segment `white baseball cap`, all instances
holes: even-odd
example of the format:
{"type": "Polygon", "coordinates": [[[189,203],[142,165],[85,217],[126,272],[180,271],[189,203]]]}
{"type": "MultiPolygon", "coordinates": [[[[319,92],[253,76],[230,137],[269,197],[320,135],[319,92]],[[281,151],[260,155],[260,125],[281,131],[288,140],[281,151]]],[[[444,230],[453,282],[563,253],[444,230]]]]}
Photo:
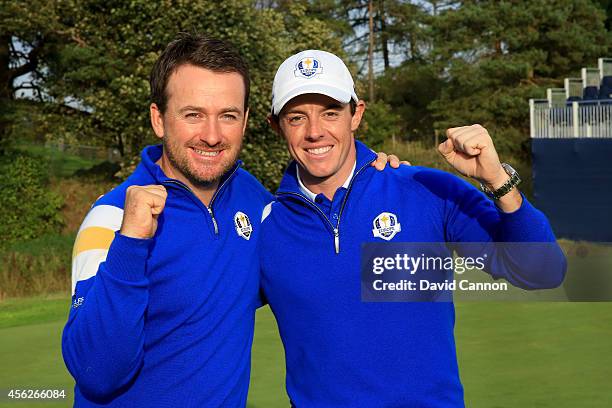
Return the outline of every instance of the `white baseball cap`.
{"type": "Polygon", "coordinates": [[[355,92],[353,79],[348,69],[341,59],[335,55],[321,50],[307,50],[298,53],[288,58],[281,64],[276,73],[273,84],[272,101],[272,114],[277,115],[288,102],[295,97],[304,94],[313,93],[326,95],[344,104],[352,99],[357,102],[358,98],[355,92]]]}

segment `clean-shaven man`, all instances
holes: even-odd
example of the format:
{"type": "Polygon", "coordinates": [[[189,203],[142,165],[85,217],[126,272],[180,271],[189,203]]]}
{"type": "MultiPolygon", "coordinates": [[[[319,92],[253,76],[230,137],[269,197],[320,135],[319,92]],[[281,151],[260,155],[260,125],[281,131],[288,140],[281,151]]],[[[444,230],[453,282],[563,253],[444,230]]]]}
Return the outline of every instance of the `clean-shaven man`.
{"type": "MultiPolygon", "coordinates": [[[[426,168],[402,166],[399,170],[376,172],[369,166],[375,155],[354,137],[365,109],[365,103],[357,98],[350,72],[337,56],[319,50],[307,50],[290,57],[279,67],[274,80],[270,124],[284,138],[293,159],[282,179],[275,202],[265,208],[261,229],[262,288],[277,320],[286,355],[287,391],[293,406],[300,408],[339,407],[464,407],[463,390],[459,377],[453,332],[455,311],[452,302],[426,302],[382,303],[361,301],[360,248],[363,242],[384,242],[376,226],[394,217],[393,236],[383,236],[392,242],[555,242],[555,237],[544,215],[533,207],[516,188],[519,178],[509,166],[501,164],[489,134],[479,124],[447,130],[448,139],[438,147],[440,152],[458,172],[481,181],[491,198],[452,174],[426,168]]],[[[550,288],[561,284],[565,271],[565,258],[555,243],[545,266],[532,259],[529,265],[509,265],[500,255],[492,261],[498,265],[490,273],[523,288],[550,288]]]]}

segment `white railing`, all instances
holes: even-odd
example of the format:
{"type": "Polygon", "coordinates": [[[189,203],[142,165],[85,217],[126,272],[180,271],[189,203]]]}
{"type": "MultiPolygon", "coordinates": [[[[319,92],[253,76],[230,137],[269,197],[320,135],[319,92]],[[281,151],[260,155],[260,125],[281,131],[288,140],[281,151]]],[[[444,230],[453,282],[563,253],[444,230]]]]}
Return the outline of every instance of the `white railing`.
{"type": "Polygon", "coordinates": [[[547,100],[532,100],[530,102],[530,128],[531,138],[612,138],[612,100],[580,102],[575,102],[563,107],[555,107],[550,105],[547,100]]]}

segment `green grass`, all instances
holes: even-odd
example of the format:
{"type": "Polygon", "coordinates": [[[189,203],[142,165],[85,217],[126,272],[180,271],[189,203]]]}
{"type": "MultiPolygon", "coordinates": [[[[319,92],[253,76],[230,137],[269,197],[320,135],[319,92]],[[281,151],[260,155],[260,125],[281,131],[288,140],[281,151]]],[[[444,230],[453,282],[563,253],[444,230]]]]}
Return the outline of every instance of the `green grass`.
{"type": "Polygon", "coordinates": [[[287,408],[290,404],[285,391],[285,368],[284,353],[274,317],[269,307],[258,310],[256,317],[256,325],[252,355],[252,369],[248,408],[279,407],[287,408]]]}
{"type": "Polygon", "coordinates": [[[29,240],[15,243],[5,250],[0,252],[16,251],[24,254],[35,255],[43,253],[47,251],[71,253],[76,234],[49,234],[29,240]]]}
{"type": "MultiPolygon", "coordinates": [[[[612,406],[612,303],[564,303],[558,302],[504,303],[468,302],[457,304],[456,336],[460,370],[466,394],[466,406],[472,408],[513,408],[518,407],[541,408],[608,408],[612,406]]],[[[0,361],[12,370],[0,370],[0,390],[17,387],[65,388],[72,394],[72,380],[65,370],[60,351],[60,337],[67,311],[67,299],[48,297],[5,301],[0,304],[0,361]]],[[[284,359],[275,321],[268,307],[257,312],[249,408],[288,407],[288,402],[284,390],[284,359]]],[[[69,405],[46,402],[27,406],[57,407],[69,405]]],[[[11,404],[0,398],[0,407],[25,406],[25,404],[11,404]]]]}
{"type": "Polygon", "coordinates": [[[59,150],[56,148],[46,147],[42,145],[25,145],[21,146],[17,146],[17,149],[28,153],[34,156],[44,158],[50,162],[50,174],[55,177],[69,177],[79,170],[85,170],[89,169],[95,165],[100,163],[104,160],[92,158],[86,158],[82,156],[59,150]]]}
{"type": "Polygon", "coordinates": [[[70,273],[71,255],[75,234],[60,234],[56,233],[30,240],[16,243],[7,248],[0,250],[0,293],[0,299],[15,297],[34,296],[46,293],[62,291],[67,294],[70,287],[70,273]]]}
{"type": "Polygon", "coordinates": [[[604,408],[612,406],[612,303],[482,303],[458,303],[456,332],[459,363],[468,407],[484,408],[529,407],[557,407],[604,408]]]}
{"type": "Polygon", "coordinates": [[[18,407],[22,406],[35,407],[63,407],[70,406],[73,394],[70,376],[64,366],[61,354],[61,332],[63,321],[50,322],[0,329],[0,358],[4,369],[0,370],[0,391],[4,394],[8,393],[8,389],[66,389],[67,400],[57,402],[43,401],[38,403],[28,402],[17,403],[10,400],[4,395],[0,395],[0,407],[18,407]]]}
{"type": "Polygon", "coordinates": [[[64,294],[18,299],[8,299],[0,303],[0,330],[13,327],[35,325],[52,322],[67,318],[70,304],[70,300],[64,294]]]}
{"type": "MultiPolygon", "coordinates": [[[[70,301],[64,297],[35,297],[37,298],[11,299],[0,302],[0,360],[3,366],[13,368],[0,370],[0,392],[5,393],[11,388],[50,389],[65,389],[72,399],[73,382],[64,365],[61,354],[61,333],[66,319],[70,301]]],[[[257,312],[253,353],[252,372],[248,408],[279,407],[286,408],[289,404],[284,389],[284,358],[280,341],[273,316],[267,307],[257,312]]],[[[28,407],[64,407],[70,405],[65,401],[56,403],[50,402],[32,403],[28,402],[28,407]]],[[[8,401],[4,396],[0,394],[0,408],[26,406],[8,401]]]]}

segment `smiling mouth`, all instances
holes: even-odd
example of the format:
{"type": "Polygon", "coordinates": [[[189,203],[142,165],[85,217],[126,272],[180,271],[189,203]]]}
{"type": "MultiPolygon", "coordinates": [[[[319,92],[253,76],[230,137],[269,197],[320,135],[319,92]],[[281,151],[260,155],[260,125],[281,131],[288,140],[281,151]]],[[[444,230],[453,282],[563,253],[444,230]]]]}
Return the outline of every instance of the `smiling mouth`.
{"type": "Polygon", "coordinates": [[[214,151],[202,150],[194,148],[191,149],[198,155],[204,157],[214,157],[218,156],[221,152],[222,151],[216,150],[214,151]]]}
{"type": "Polygon", "coordinates": [[[309,154],[317,156],[318,155],[322,155],[330,151],[330,150],[334,147],[330,145],[328,146],[321,147],[315,148],[305,149],[309,154]]]}

